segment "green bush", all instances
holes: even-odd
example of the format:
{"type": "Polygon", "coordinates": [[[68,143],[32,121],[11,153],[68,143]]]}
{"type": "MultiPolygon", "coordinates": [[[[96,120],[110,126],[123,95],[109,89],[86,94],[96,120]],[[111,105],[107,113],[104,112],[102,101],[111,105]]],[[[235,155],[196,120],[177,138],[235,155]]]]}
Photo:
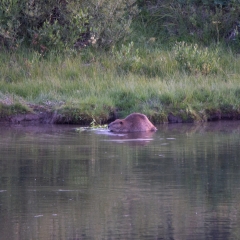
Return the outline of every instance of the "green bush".
{"type": "Polygon", "coordinates": [[[43,52],[49,50],[56,49],[62,51],[69,48],[73,48],[74,44],[79,40],[87,41],[85,35],[88,31],[87,24],[88,26],[88,14],[80,9],[77,5],[74,9],[69,3],[66,8],[61,12],[64,16],[54,19],[46,19],[40,28],[36,27],[28,31],[31,32],[31,44],[34,48],[43,52]]]}
{"type": "Polygon", "coordinates": [[[142,65],[140,56],[139,55],[139,49],[135,48],[133,42],[131,42],[127,44],[126,45],[122,44],[119,50],[116,50],[114,46],[112,49],[112,53],[116,60],[119,69],[124,71],[127,72],[131,71],[132,72],[138,72],[142,65]]]}
{"type": "Polygon", "coordinates": [[[0,42],[9,49],[15,49],[23,42],[42,53],[54,49],[61,51],[75,46],[81,48],[96,42],[97,41],[99,46],[107,46],[114,44],[125,36],[129,32],[132,19],[137,12],[137,8],[134,4],[134,0],[109,1],[105,0],[99,1],[92,0],[88,1],[83,0],[81,1],[71,0],[67,1],[63,0],[44,0],[40,1],[34,0],[2,0],[0,6],[0,42]]]}
{"type": "Polygon", "coordinates": [[[20,4],[18,0],[2,0],[0,6],[0,39],[1,45],[5,46],[9,49],[14,49],[18,44],[21,40],[21,37],[19,37],[21,22],[19,21],[20,17],[20,12],[24,4],[22,3],[20,4]]]}
{"type": "Polygon", "coordinates": [[[84,0],[84,8],[88,9],[89,16],[92,16],[89,22],[90,27],[95,35],[95,37],[98,41],[98,45],[104,47],[108,47],[116,43],[121,40],[130,33],[130,26],[132,22],[133,17],[138,13],[138,9],[136,3],[135,5],[136,0],[100,0],[96,1],[92,0],[84,0]]]}

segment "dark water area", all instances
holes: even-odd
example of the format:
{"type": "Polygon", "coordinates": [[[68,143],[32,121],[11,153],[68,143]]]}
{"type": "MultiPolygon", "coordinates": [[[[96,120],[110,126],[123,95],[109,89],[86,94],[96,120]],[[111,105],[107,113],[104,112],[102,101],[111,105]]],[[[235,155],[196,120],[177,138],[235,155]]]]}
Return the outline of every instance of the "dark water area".
{"type": "Polygon", "coordinates": [[[230,122],[214,122],[195,125],[187,124],[159,125],[157,133],[123,134],[112,134],[104,130],[78,132],[74,130],[75,126],[29,125],[0,125],[0,240],[51,239],[75,240],[86,239],[180,239],[188,240],[199,239],[240,239],[240,122],[230,122]]]}

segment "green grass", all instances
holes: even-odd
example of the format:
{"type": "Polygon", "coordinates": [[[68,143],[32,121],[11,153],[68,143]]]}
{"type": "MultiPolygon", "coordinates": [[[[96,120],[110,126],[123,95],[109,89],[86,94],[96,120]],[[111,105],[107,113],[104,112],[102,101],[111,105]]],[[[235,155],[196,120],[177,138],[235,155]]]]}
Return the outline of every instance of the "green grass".
{"type": "Polygon", "coordinates": [[[123,117],[132,112],[141,112],[148,115],[155,122],[166,122],[169,111],[178,114],[182,113],[193,116],[194,120],[199,120],[210,111],[235,112],[240,112],[240,58],[230,50],[218,45],[205,50],[198,47],[198,54],[192,52],[191,47],[183,50],[184,58],[179,59],[176,55],[176,50],[163,48],[158,44],[143,44],[136,46],[130,43],[108,52],[100,52],[85,50],[75,55],[58,55],[51,53],[46,57],[42,57],[37,53],[24,50],[13,53],[3,52],[0,57],[0,103],[6,106],[16,104],[26,105],[29,103],[42,105],[75,119],[86,118],[88,123],[94,119],[100,123],[104,123],[115,110],[119,116],[123,117]],[[210,65],[208,71],[202,70],[205,62],[210,65]],[[189,61],[192,67],[186,69],[184,64],[189,61]],[[214,63],[214,68],[209,64],[214,63]]]}

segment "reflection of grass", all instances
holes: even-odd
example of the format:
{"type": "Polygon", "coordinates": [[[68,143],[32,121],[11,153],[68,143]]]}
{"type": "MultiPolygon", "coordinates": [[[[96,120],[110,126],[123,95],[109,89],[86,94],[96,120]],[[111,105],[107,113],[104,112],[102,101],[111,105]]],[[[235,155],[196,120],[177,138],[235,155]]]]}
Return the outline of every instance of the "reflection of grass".
{"type": "MultiPolygon", "coordinates": [[[[240,111],[239,85],[240,73],[240,59],[231,52],[223,49],[218,50],[219,57],[218,66],[213,73],[203,74],[199,72],[184,72],[175,57],[174,50],[153,49],[144,46],[137,51],[132,48],[127,55],[112,52],[108,55],[104,53],[83,53],[95,56],[90,62],[81,61],[81,55],[75,56],[55,56],[50,54],[45,58],[41,58],[37,54],[24,51],[12,54],[3,52],[0,57],[0,102],[4,105],[4,99],[10,95],[15,99],[21,99],[21,104],[31,103],[40,104],[54,110],[70,119],[76,119],[68,122],[77,123],[79,119],[85,119],[89,124],[94,118],[98,124],[104,123],[116,111],[121,118],[132,112],[143,112],[157,122],[165,122],[168,112],[189,114],[196,119],[205,115],[208,109],[229,112],[233,111],[236,113],[240,111]],[[125,58],[129,58],[131,62],[129,69],[124,64],[125,58]]],[[[122,49],[113,51],[126,51],[122,49]]],[[[133,48],[136,46],[130,45],[128,46],[133,48]]],[[[211,49],[207,49],[210,55],[211,49]]]]}

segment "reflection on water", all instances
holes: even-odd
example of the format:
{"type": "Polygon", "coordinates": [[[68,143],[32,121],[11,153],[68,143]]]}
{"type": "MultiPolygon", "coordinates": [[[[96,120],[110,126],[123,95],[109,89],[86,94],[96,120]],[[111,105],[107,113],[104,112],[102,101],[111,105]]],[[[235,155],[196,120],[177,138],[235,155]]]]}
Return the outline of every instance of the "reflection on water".
{"type": "Polygon", "coordinates": [[[0,126],[0,233],[1,239],[119,239],[239,239],[240,233],[240,203],[240,122],[217,122],[198,125],[188,124],[160,125],[156,133],[135,135],[125,134],[112,134],[100,131],[87,131],[80,133],[74,131],[73,126],[0,126]]]}

